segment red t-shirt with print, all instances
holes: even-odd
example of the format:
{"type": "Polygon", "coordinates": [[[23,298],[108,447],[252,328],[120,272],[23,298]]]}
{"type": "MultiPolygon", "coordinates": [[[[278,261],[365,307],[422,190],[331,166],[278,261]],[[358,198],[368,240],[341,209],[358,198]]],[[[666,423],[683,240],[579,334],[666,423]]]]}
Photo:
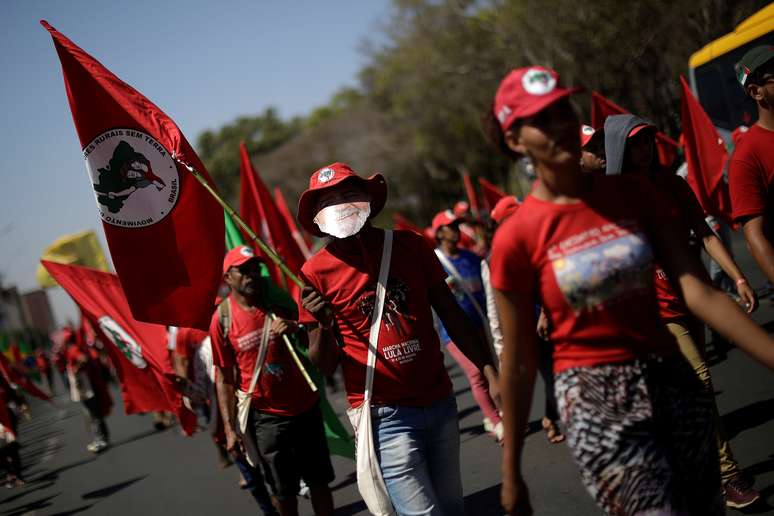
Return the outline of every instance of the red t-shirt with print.
{"type": "Polygon", "coordinates": [[[652,249],[646,234],[669,220],[663,199],[644,178],[623,176],[590,176],[589,194],[577,203],[555,204],[528,196],[521,208],[500,227],[494,238],[490,267],[492,284],[495,289],[525,294],[541,300],[552,323],[551,341],[554,345],[554,370],[558,372],[570,368],[628,361],[644,353],[670,353],[676,349],[675,341],[662,322],[653,284],[654,270],[652,249]]]}
{"type": "MultiPolygon", "coordinates": [[[[413,406],[427,406],[449,395],[451,383],[446,372],[439,340],[434,328],[428,290],[432,287],[445,283],[446,274],[433,251],[422,237],[410,231],[395,230],[392,253],[374,377],[372,403],[377,404],[391,404],[413,406]]],[[[384,237],[384,230],[366,226],[356,237],[332,241],[307,261],[302,268],[303,279],[331,302],[342,352],[341,363],[350,406],[356,407],[362,404],[365,380],[371,316],[375,307],[375,295],[384,237]]],[[[302,308],[299,319],[303,323],[316,323],[314,317],[302,308]]]]}
{"type": "Polygon", "coordinates": [[[179,355],[190,359],[197,351],[201,345],[203,340],[208,336],[207,332],[193,328],[178,328],[175,338],[175,352],[179,355]]]}
{"type": "MultiPolygon", "coordinates": [[[[770,219],[774,214],[774,151],[774,132],[763,128],[756,124],[747,131],[735,149],[731,157],[728,172],[730,193],[734,220],[741,223],[744,218],[765,215],[770,219]]],[[[772,237],[770,227],[768,237],[772,237]]]]}
{"type": "MultiPolygon", "coordinates": [[[[259,411],[282,416],[294,416],[309,410],[318,400],[318,394],[311,391],[280,336],[269,340],[266,356],[252,398],[252,407],[259,411]]],[[[227,339],[225,339],[216,309],[211,322],[210,333],[214,364],[223,368],[238,365],[239,375],[239,389],[244,392],[248,392],[258,355],[266,312],[257,308],[251,309],[243,308],[229,296],[226,301],[230,304],[231,321],[227,339]]]]}

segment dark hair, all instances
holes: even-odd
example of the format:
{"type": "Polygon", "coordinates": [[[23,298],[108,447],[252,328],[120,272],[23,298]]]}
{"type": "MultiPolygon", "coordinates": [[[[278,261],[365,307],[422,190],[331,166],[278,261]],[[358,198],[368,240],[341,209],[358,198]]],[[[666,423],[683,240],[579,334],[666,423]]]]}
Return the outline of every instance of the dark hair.
{"type": "Polygon", "coordinates": [[[498,120],[490,107],[481,117],[482,127],[485,137],[488,143],[504,155],[515,161],[522,157],[521,155],[509,147],[505,139],[505,135],[498,120]]]}
{"type": "Polygon", "coordinates": [[[764,84],[763,79],[764,75],[774,73],[774,59],[771,59],[765,63],[757,68],[753,73],[751,73],[746,82],[745,89],[746,91],[747,86],[754,84],[760,86],[764,84]]]}

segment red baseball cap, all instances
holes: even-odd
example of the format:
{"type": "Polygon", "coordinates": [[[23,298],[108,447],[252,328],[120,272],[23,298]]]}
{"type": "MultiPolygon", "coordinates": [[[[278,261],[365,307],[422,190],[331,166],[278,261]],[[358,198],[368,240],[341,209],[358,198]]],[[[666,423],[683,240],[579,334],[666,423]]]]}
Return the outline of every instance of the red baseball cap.
{"type": "Polygon", "coordinates": [[[634,136],[642,130],[644,129],[648,129],[654,131],[655,131],[655,127],[653,125],[647,124],[640,124],[631,129],[631,130],[626,138],[630,138],[634,136]]]}
{"type": "Polygon", "coordinates": [[[515,196],[509,195],[499,199],[490,213],[490,218],[499,225],[508,217],[518,210],[521,204],[515,196]]]}
{"type": "Polygon", "coordinates": [[[383,208],[386,202],[387,192],[387,186],[383,176],[377,173],[367,178],[363,178],[355,173],[350,166],[344,163],[336,162],[320,169],[313,173],[309,182],[309,188],[301,194],[298,206],[298,219],[303,228],[311,234],[321,237],[325,235],[314,222],[314,218],[317,214],[317,201],[321,192],[346,182],[359,184],[370,196],[370,219],[378,214],[383,208]]]}
{"type": "Polygon", "coordinates": [[[226,255],[223,262],[223,274],[225,275],[231,267],[237,267],[252,259],[256,259],[260,260],[260,258],[256,256],[252,248],[242,245],[244,246],[238,246],[230,250],[226,255]]]}
{"type": "Polygon", "coordinates": [[[592,126],[587,125],[583,124],[580,129],[581,147],[585,147],[592,139],[596,131],[592,126]]]}
{"type": "Polygon", "coordinates": [[[440,212],[435,215],[432,220],[431,226],[434,236],[441,227],[464,221],[463,217],[458,217],[453,211],[448,209],[440,212]]]}
{"type": "Polygon", "coordinates": [[[464,217],[469,212],[470,208],[468,201],[458,201],[454,206],[452,210],[454,214],[460,217],[464,217]]]}
{"type": "Polygon", "coordinates": [[[493,107],[493,112],[500,124],[503,131],[507,130],[516,120],[532,116],[554,103],[580,90],[580,88],[564,88],[559,86],[559,75],[554,70],[539,66],[532,66],[512,70],[500,83],[495,96],[493,107]]]}

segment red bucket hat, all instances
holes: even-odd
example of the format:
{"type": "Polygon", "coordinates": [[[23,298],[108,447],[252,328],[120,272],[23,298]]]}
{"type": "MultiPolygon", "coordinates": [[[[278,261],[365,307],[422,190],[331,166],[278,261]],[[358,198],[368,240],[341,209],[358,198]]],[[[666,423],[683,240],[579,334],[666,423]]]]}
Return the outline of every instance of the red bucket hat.
{"type": "Polygon", "coordinates": [[[463,222],[464,218],[458,216],[451,210],[446,209],[436,214],[433,218],[431,223],[431,227],[433,232],[433,238],[441,227],[451,225],[455,223],[463,222]]]}
{"type": "Polygon", "coordinates": [[[252,248],[242,245],[244,246],[238,246],[230,250],[226,255],[223,262],[223,274],[225,275],[231,267],[237,267],[252,259],[259,259],[255,254],[252,248]]]}
{"type": "Polygon", "coordinates": [[[559,75],[554,70],[539,66],[532,66],[513,70],[501,81],[495,96],[493,107],[493,112],[504,132],[517,120],[532,116],[539,112],[548,106],[580,90],[580,88],[564,88],[559,86],[559,75]]]}
{"type": "Polygon", "coordinates": [[[371,196],[370,205],[371,209],[369,219],[381,212],[386,202],[387,192],[387,186],[383,176],[377,173],[372,175],[366,179],[356,174],[349,165],[337,162],[322,168],[313,173],[309,182],[309,188],[301,194],[298,206],[298,219],[303,228],[310,233],[320,237],[325,236],[313,220],[317,213],[317,202],[321,192],[346,182],[359,184],[371,196]]]}

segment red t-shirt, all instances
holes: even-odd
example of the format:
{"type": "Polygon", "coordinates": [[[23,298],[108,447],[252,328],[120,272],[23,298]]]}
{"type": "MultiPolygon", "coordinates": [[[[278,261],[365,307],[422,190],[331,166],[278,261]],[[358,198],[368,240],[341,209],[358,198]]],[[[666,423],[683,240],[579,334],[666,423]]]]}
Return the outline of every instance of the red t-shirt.
{"type": "MultiPolygon", "coordinates": [[[[372,403],[377,404],[390,404],[412,406],[427,406],[449,395],[452,385],[445,370],[439,340],[434,328],[428,290],[445,282],[446,275],[433,251],[422,237],[410,231],[396,230],[394,234],[392,256],[375,368],[372,403]]],[[[303,278],[331,302],[342,352],[341,363],[350,406],[356,407],[362,404],[366,372],[367,348],[385,231],[368,226],[354,238],[332,241],[307,261],[302,268],[303,278]]],[[[316,323],[314,317],[302,308],[299,319],[303,323],[316,323]]]]}
{"type": "Polygon", "coordinates": [[[505,221],[495,235],[490,266],[492,286],[500,290],[525,294],[541,300],[553,325],[551,339],[554,345],[554,370],[558,372],[570,368],[628,361],[643,353],[667,353],[675,349],[675,342],[660,319],[653,283],[654,270],[652,249],[646,235],[661,224],[668,223],[662,198],[644,178],[621,176],[589,176],[591,193],[577,203],[562,205],[539,200],[530,195],[519,210],[505,221]]]}
{"type": "MultiPolygon", "coordinates": [[[[318,400],[318,394],[311,391],[309,387],[281,338],[277,337],[269,340],[266,356],[252,398],[252,405],[256,410],[282,416],[294,416],[309,410],[318,400]]],[[[231,321],[227,340],[224,338],[217,311],[213,315],[210,328],[210,333],[214,364],[223,368],[238,365],[240,390],[248,392],[259,351],[263,326],[266,315],[262,309],[245,309],[229,297],[226,302],[230,303],[231,321]]]]}
{"type": "Polygon", "coordinates": [[[774,158],[774,132],[763,128],[756,124],[747,131],[732,154],[728,171],[730,191],[734,220],[739,223],[743,218],[764,215],[771,218],[774,207],[774,158]]]}
{"type": "Polygon", "coordinates": [[[179,355],[190,359],[197,351],[201,345],[203,340],[208,336],[207,332],[193,328],[178,328],[175,338],[175,352],[179,355]]]}

